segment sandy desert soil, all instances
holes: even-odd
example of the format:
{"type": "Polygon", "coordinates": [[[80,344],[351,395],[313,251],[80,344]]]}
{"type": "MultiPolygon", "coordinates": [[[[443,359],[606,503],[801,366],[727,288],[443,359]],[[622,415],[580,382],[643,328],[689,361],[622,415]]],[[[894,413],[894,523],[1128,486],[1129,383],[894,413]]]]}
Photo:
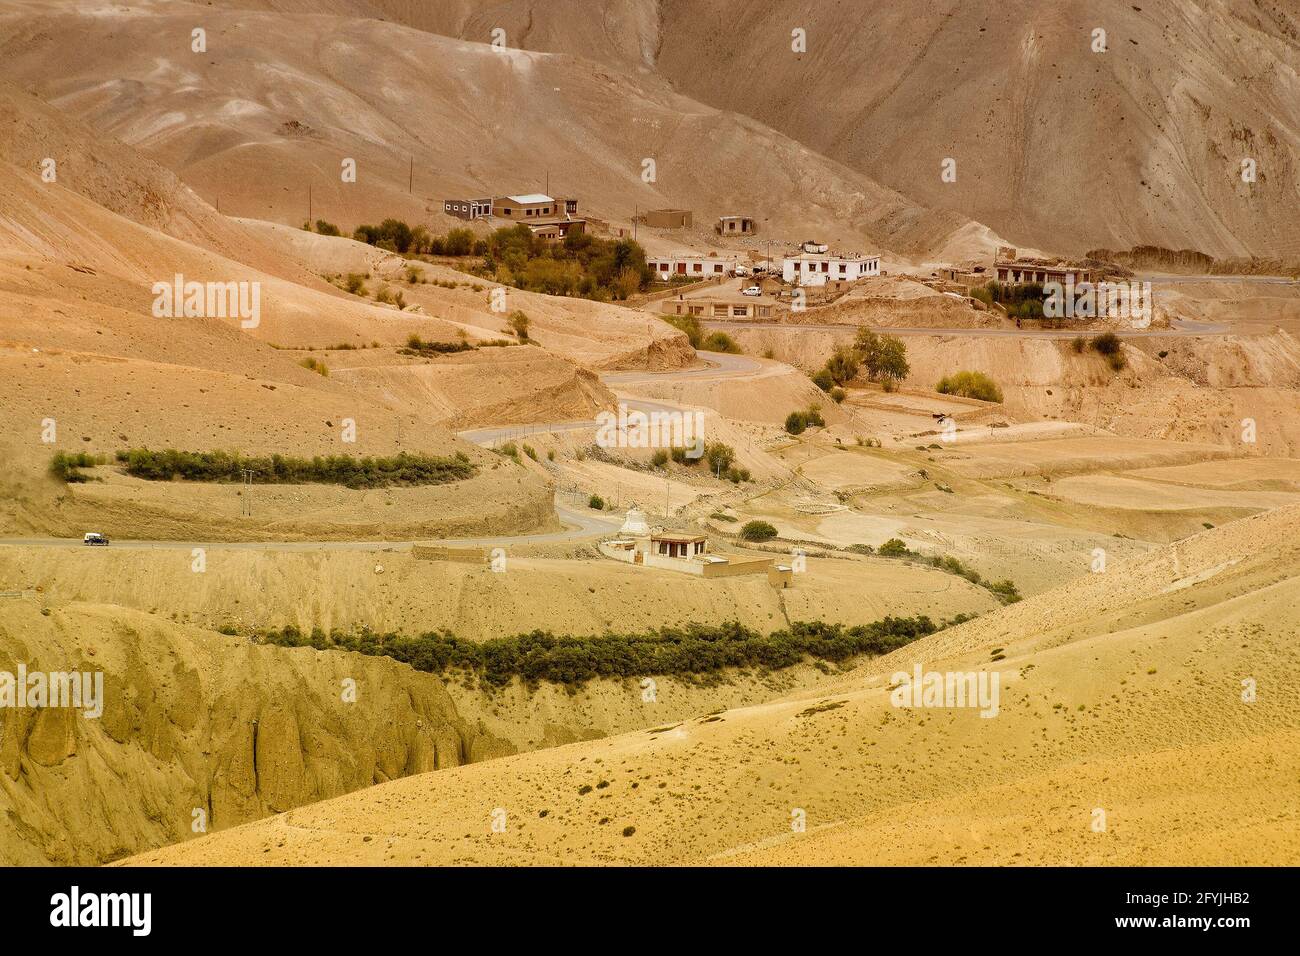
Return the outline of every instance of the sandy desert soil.
{"type": "Polygon", "coordinates": [[[406,779],[139,857],[143,864],[308,864],[346,857],[367,864],[745,863],[1166,864],[1293,863],[1300,859],[1300,833],[1295,814],[1298,726],[1286,691],[1300,672],[1296,649],[1286,635],[1296,626],[1299,511],[1294,507],[1239,521],[906,647],[814,692],[634,733],[406,779]],[[915,665],[1003,674],[998,714],[987,720],[977,710],[894,707],[888,687],[915,665]],[[1242,680],[1255,679],[1259,695],[1245,703],[1242,680]],[[507,814],[505,833],[490,828],[496,810],[507,814]],[[791,829],[802,810],[806,833],[791,829]]]}

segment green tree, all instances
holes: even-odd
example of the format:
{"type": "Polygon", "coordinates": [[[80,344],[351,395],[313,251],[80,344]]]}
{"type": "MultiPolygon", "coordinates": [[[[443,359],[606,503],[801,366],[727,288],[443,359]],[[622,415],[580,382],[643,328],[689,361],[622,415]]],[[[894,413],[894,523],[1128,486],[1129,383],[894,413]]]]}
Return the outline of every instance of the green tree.
{"type": "Polygon", "coordinates": [[[830,376],[836,385],[843,385],[851,380],[857,375],[859,368],[859,361],[853,349],[848,347],[841,347],[836,349],[826,363],[825,370],[830,376]]]}

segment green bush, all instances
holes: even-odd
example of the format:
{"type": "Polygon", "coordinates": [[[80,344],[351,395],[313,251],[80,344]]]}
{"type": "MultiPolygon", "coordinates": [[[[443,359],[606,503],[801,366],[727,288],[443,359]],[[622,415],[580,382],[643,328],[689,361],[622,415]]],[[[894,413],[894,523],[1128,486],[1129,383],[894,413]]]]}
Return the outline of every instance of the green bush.
{"type": "Polygon", "coordinates": [[[735,452],[732,447],[720,442],[707,442],[703,450],[703,459],[707,464],[710,471],[716,475],[723,473],[735,463],[735,452]]]}
{"type": "Polygon", "coordinates": [[[692,315],[667,315],[662,317],[666,322],[685,334],[691,347],[699,349],[703,347],[704,334],[698,318],[692,315]]]}
{"type": "Polygon", "coordinates": [[[1111,332],[1105,332],[1093,338],[1091,344],[1092,349],[1100,354],[1107,356],[1117,354],[1122,350],[1122,343],[1118,336],[1111,332]]]}
{"type": "Polygon", "coordinates": [[[936,386],[936,390],[941,393],[961,396],[988,402],[1000,403],[1003,399],[1003,395],[998,385],[985,373],[974,371],[961,371],[952,375],[943,377],[936,386]]]}
{"type": "Polygon", "coordinates": [[[829,393],[832,400],[838,404],[842,403],[845,399],[847,395],[846,391],[838,386],[831,389],[829,393]]]}
{"type": "Polygon", "coordinates": [[[841,347],[836,349],[826,363],[824,370],[828,373],[836,385],[842,385],[850,381],[857,375],[859,368],[859,358],[854,349],[847,347],[841,347]]]}
{"type": "Polygon", "coordinates": [[[904,542],[896,538],[892,538],[881,544],[878,550],[879,555],[887,557],[899,557],[913,554],[904,542]]]}
{"type": "Polygon", "coordinates": [[[829,371],[825,367],[812,376],[812,380],[815,385],[824,392],[830,392],[835,386],[835,382],[829,371]]]}
{"type": "Polygon", "coordinates": [[[663,449],[658,449],[653,453],[652,460],[653,467],[663,467],[669,462],[669,454],[667,450],[663,449]]]}
{"type": "Polygon", "coordinates": [[[704,338],[699,348],[705,351],[733,354],[741,354],[741,347],[727,334],[716,330],[704,338]]]}
{"type": "Polygon", "coordinates": [[[774,526],[763,520],[753,520],[744,524],[741,528],[739,534],[740,539],[746,541],[760,542],[769,540],[777,536],[777,531],[774,526]]]}
{"type": "Polygon", "coordinates": [[[807,420],[805,412],[793,411],[788,415],[784,425],[785,430],[792,435],[798,435],[803,433],[807,427],[807,420]]]}
{"type": "Polygon", "coordinates": [[[66,483],[85,483],[91,479],[81,473],[77,469],[94,467],[98,462],[95,456],[88,453],[74,453],[56,452],[52,459],[49,470],[54,477],[66,483]]]}
{"type": "Polygon", "coordinates": [[[525,313],[519,310],[515,310],[508,315],[507,323],[508,327],[514,332],[520,341],[527,341],[529,337],[530,318],[525,313]]]}
{"type": "Polygon", "coordinates": [[[603,511],[605,507],[605,501],[598,495],[594,494],[590,496],[588,503],[588,507],[594,510],[603,511]]]}
{"type": "Polygon", "coordinates": [[[406,348],[399,351],[403,354],[417,354],[421,355],[436,354],[448,354],[474,350],[476,346],[470,345],[465,339],[452,342],[439,342],[423,340],[418,334],[413,333],[407,339],[406,348]]]}

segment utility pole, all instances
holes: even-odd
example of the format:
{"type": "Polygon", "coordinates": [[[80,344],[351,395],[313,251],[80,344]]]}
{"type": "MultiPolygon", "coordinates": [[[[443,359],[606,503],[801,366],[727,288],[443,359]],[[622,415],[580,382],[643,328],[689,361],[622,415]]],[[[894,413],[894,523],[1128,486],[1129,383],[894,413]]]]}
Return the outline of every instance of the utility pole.
{"type": "Polygon", "coordinates": [[[307,221],[309,229],[310,229],[312,221],[312,187],[309,182],[308,189],[308,214],[307,221]]]}
{"type": "Polygon", "coordinates": [[[408,176],[408,193],[413,194],[413,154],[410,159],[410,164],[408,176]]]}

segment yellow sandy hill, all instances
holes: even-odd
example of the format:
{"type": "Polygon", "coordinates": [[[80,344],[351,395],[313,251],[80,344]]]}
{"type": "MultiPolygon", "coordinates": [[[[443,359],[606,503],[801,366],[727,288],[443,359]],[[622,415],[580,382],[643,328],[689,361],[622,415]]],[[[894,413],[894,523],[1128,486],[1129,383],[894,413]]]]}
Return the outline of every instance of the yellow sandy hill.
{"type": "Polygon", "coordinates": [[[702,863],[723,861],[749,863],[1226,864],[1300,862],[1300,722],[1293,705],[1300,664],[1295,638],[1300,609],[1300,507],[1244,519],[908,646],[860,667],[833,689],[629,734],[407,779],[142,856],[133,862],[176,864],[702,863]],[[892,706],[888,684],[919,663],[924,669],[998,672],[1002,682],[997,715],[986,719],[975,709],[911,709],[892,706]],[[491,829],[504,813],[504,833],[491,829]]]}

